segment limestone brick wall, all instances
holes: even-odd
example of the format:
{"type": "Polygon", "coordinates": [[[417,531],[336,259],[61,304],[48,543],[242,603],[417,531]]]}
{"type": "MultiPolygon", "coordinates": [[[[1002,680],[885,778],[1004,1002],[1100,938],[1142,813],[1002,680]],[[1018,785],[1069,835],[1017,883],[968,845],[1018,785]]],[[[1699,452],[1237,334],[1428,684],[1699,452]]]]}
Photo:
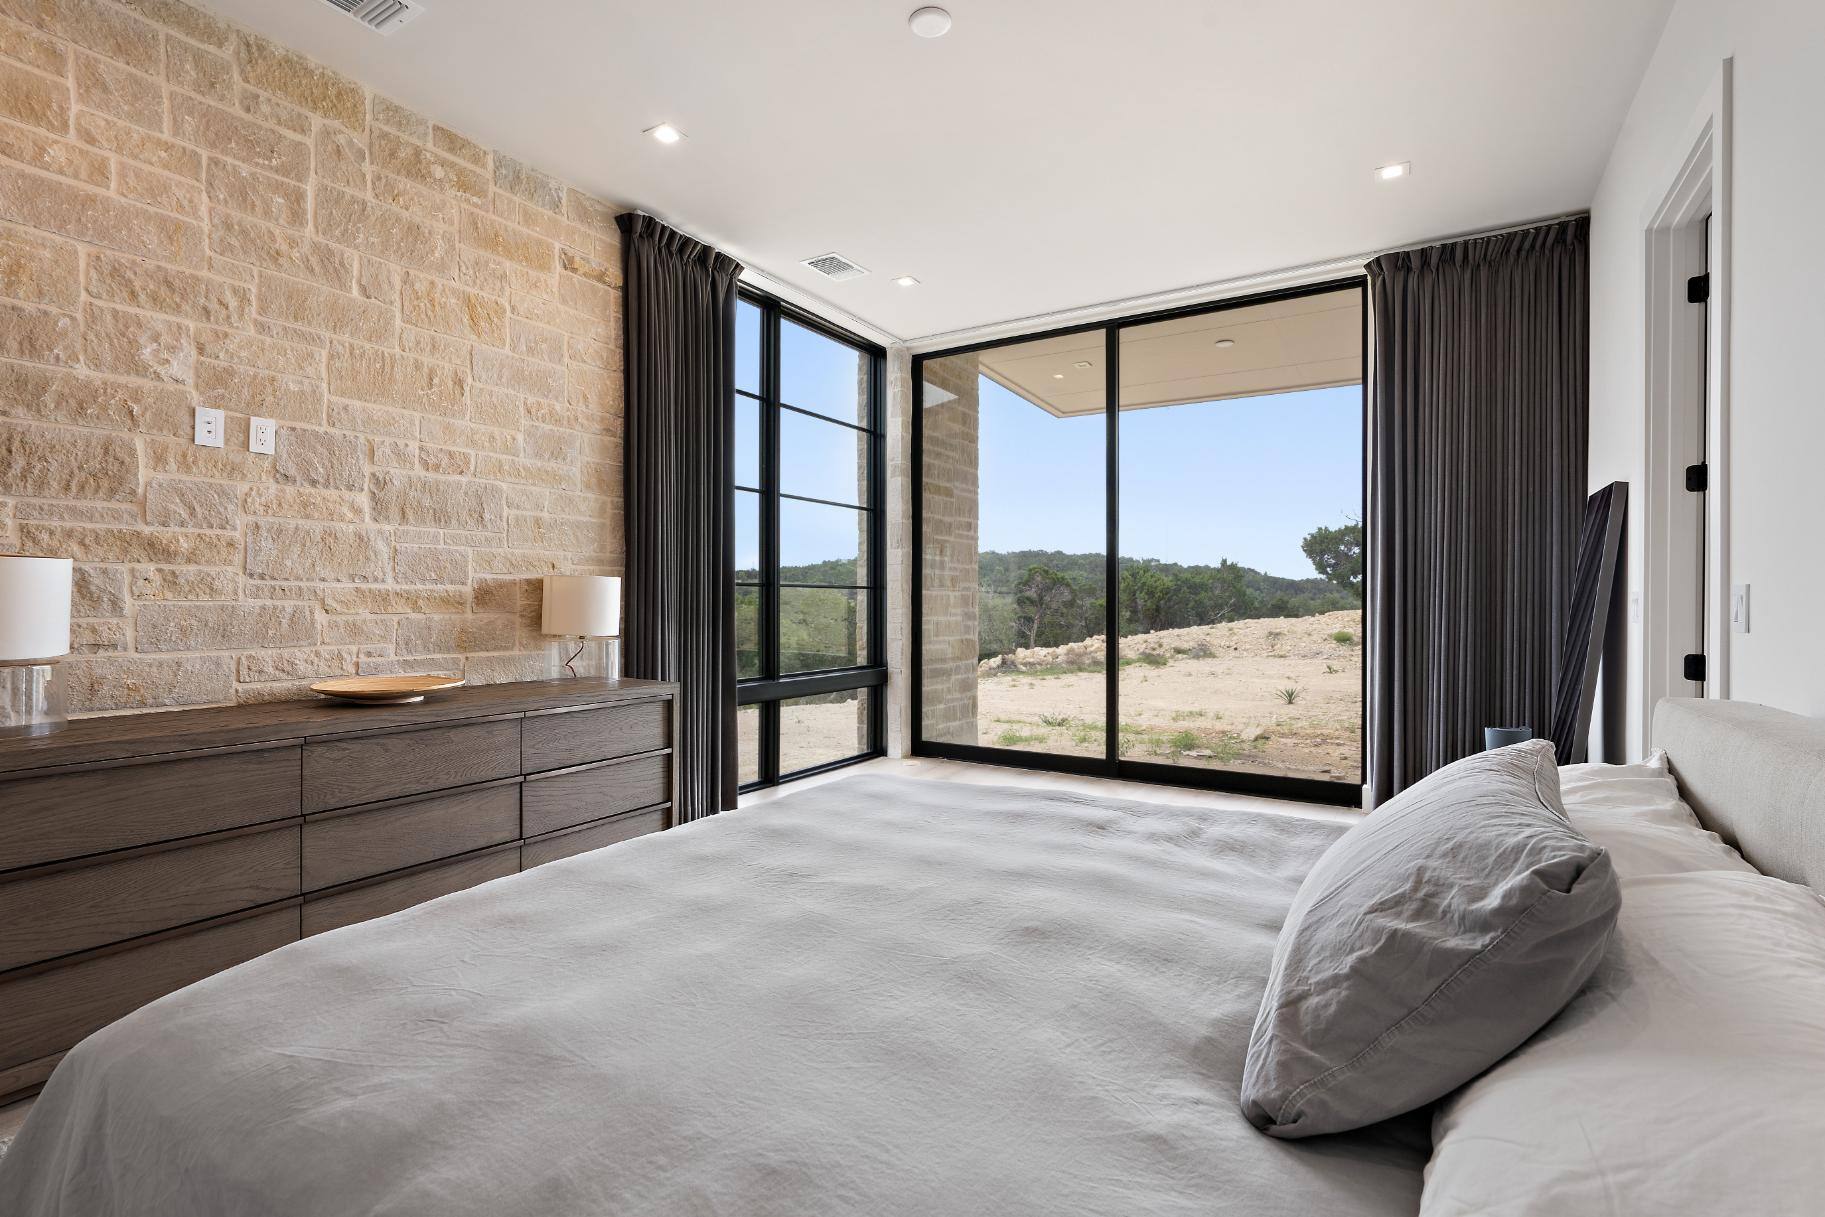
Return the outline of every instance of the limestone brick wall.
{"type": "Polygon", "coordinates": [[[64,663],[78,713],[303,697],[309,680],[330,674],[439,671],[488,682],[543,674],[538,577],[548,571],[619,573],[622,563],[620,250],[610,207],[301,57],[175,0],[0,0],[0,551],[75,557],[75,655],[64,663]],[[226,447],[192,446],[192,410],[199,403],[227,411],[226,447]],[[247,452],[249,416],[279,421],[276,455],[247,452]]]}
{"type": "Polygon", "coordinates": [[[977,744],[977,673],[979,630],[979,364],[974,354],[924,362],[922,572],[922,675],[922,728],[925,739],[958,744],[977,744]]]}
{"type": "Polygon", "coordinates": [[[910,722],[911,672],[910,628],[911,548],[911,356],[904,346],[888,348],[886,364],[886,558],[886,661],[889,669],[886,695],[886,752],[891,757],[908,757],[913,741],[910,722]]]}

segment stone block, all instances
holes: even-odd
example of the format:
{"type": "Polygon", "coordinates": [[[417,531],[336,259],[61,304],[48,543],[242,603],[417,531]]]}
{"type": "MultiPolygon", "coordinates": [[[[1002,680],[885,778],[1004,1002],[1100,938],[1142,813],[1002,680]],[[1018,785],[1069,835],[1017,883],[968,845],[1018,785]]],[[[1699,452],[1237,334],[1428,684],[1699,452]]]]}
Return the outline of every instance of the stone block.
{"type": "Polygon", "coordinates": [[[262,273],[258,281],[256,307],[259,315],[289,325],[382,346],[392,346],[396,331],[395,312],[383,304],[272,274],[262,273]]]}
{"type": "Polygon", "coordinates": [[[374,520],[391,524],[492,533],[501,531],[506,525],[503,487],[489,482],[419,475],[392,471],[374,471],[369,476],[370,515],[374,520]]]}
{"type": "Polygon", "coordinates": [[[239,537],[233,534],[101,526],[37,523],[19,523],[18,534],[23,553],[53,553],[86,562],[141,562],[165,565],[235,566],[239,560],[239,537]]]}
{"type": "Polygon", "coordinates": [[[348,251],[300,232],[286,230],[229,212],[218,212],[211,217],[209,244],[211,251],[222,257],[346,292],[353,284],[355,259],[348,251]]]}
{"type": "Polygon", "coordinates": [[[200,266],[204,255],[203,230],[196,224],[69,183],[0,165],[0,219],[130,254],[190,266],[200,266]]]}
{"type": "Polygon", "coordinates": [[[242,654],[238,660],[238,676],[241,681],[253,683],[289,680],[314,680],[355,673],[356,652],[352,647],[316,647],[292,650],[265,650],[242,654]]]}
{"type": "Polygon", "coordinates": [[[142,313],[91,303],[85,309],[83,331],[83,363],[92,370],[177,384],[192,384],[195,372],[195,347],[192,329],[187,322],[150,316],[142,313]]]}
{"type": "Polygon", "coordinates": [[[247,525],[246,566],[248,577],[262,580],[372,583],[385,582],[390,575],[392,554],[386,530],[339,524],[274,520],[253,520],[247,525]]]}
{"type": "Polygon", "coordinates": [[[306,228],[309,217],[308,195],[304,186],[219,157],[210,157],[204,178],[208,200],[215,206],[242,213],[270,224],[296,228],[306,228]]]}
{"type": "Polygon", "coordinates": [[[69,709],[76,713],[219,704],[233,700],[234,660],[228,655],[143,656],[134,655],[68,659],[60,666],[69,683],[69,709]]]}
{"type": "Polygon", "coordinates": [[[186,94],[172,94],[170,105],[173,134],[182,141],[295,181],[307,181],[310,173],[311,149],[309,144],[287,133],[186,94]]]}
{"type": "Polygon", "coordinates": [[[104,189],[110,186],[110,158],[65,140],[59,139],[34,129],[0,121],[0,157],[104,189]]]}
{"type": "Polygon", "coordinates": [[[466,378],[459,370],[428,361],[352,343],[336,343],[330,350],[328,369],[329,390],[332,396],[399,408],[422,413],[460,417],[465,411],[464,397],[466,378]]]}
{"type": "MultiPolygon", "coordinates": [[[[78,52],[75,59],[74,84],[77,103],[85,109],[105,114],[156,133],[164,134],[164,90],[156,75],[147,75],[92,54],[78,52]]],[[[57,128],[60,134],[67,126],[57,128]]]]}
{"type": "Polygon", "coordinates": [[[79,329],[75,317],[70,313],[0,300],[0,357],[57,365],[79,363],[79,329]]]}
{"type": "Polygon", "coordinates": [[[335,244],[444,277],[453,277],[456,267],[456,239],[450,231],[419,221],[407,212],[375,202],[334,186],[318,185],[315,194],[315,224],[318,235],[335,244]]]}
{"type": "Polygon", "coordinates": [[[62,82],[19,66],[0,60],[0,116],[58,135],[67,135],[70,129],[71,112],[68,86],[62,82]]]}
{"type": "Polygon", "coordinates": [[[166,79],[173,87],[189,91],[221,105],[235,101],[235,80],[233,63],[229,58],[180,39],[166,39],[166,79]]]}
{"type": "Polygon", "coordinates": [[[119,255],[98,253],[91,256],[88,269],[87,292],[93,300],[234,328],[244,327],[252,313],[252,293],[246,286],[209,276],[119,255]]]}
{"type": "Polygon", "coordinates": [[[365,486],[365,468],[363,444],[359,437],[335,432],[281,426],[277,439],[277,452],[272,459],[274,479],[280,484],[320,489],[360,490],[365,486]]]}
{"type": "MultiPolygon", "coordinates": [[[[139,460],[133,438],[121,434],[0,421],[0,494],[20,497],[130,502],[138,496],[139,460]]],[[[28,547],[25,552],[62,553],[54,549],[34,550],[28,547]]]]}
{"type": "Polygon", "coordinates": [[[239,495],[236,486],[221,482],[160,478],[155,478],[148,483],[146,491],[146,517],[149,524],[161,527],[225,530],[236,528],[239,523],[239,495]]]}
{"type": "Polygon", "coordinates": [[[306,604],[263,602],[213,602],[181,603],[149,601],[140,604],[136,616],[136,641],[140,652],[215,651],[310,645],[317,643],[314,607],[306,604]]]}
{"type": "Polygon", "coordinates": [[[402,320],[408,324],[492,346],[505,346],[507,341],[507,307],[504,300],[488,297],[452,284],[417,274],[406,274],[401,287],[402,320]]]}
{"type": "Polygon", "coordinates": [[[132,596],[137,600],[202,601],[226,601],[238,599],[240,591],[240,579],[236,571],[201,568],[134,566],[131,575],[132,596]]]}
{"type": "Polygon", "coordinates": [[[126,616],[128,603],[126,567],[116,565],[76,564],[73,569],[71,604],[72,616],[78,618],[119,618],[126,616]]]}
{"type": "Polygon", "coordinates": [[[284,422],[322,425],[325,414],[325,390],[321,380],[297,378],[222,363],[202,362],[197,366],[196,383],[199,404],[234,412],[267,417],[284,422]]]}
{"type": "Polygon", "coordinates": [[[80,141],[96,148],[135,160],[154,168],[198,181],[202,179],[204,158],[201,153],[191,147],[107,116],[80,110],[74,120],[75,134],[80,141]]]}

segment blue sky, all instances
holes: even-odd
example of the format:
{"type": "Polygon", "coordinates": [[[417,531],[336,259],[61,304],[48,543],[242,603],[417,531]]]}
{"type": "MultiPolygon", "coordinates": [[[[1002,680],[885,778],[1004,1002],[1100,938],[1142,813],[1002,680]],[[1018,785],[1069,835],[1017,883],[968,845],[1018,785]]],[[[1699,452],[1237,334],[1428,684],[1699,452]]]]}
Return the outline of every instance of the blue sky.
{"type": "MultiPolygon", "coordinates": [[[[1340,524],[1361,514],[1361,390],[1355,386],[1124,412],[1121,417],[1122,550],[1125,556],[1208,565],[1225,558],[1278,576],[1311,577],[1316,573],[1299,548],[1301,539],[1316,526],[1340,524]]],[[[1057,549],[1072,553],[1104,550],[1105,416],[1058,419],[985,378],[981,385],[981,545],[982,550],[1057,549]]]]}
{"type": "MultiPolygon", "coordinates": [[[[1182,563],[1214,564],[1224,558],[1277,575],[1307,578],[1315,574],[1298,543],[1313,528],[1361,516],[1361,390],[1351,387],[1125,412],[1121,419],[1123,554],[1182,563]]],[[[1104,417],[1057,419],[986,379],[981,379],[981,549],[988,550],[1050,549],[1096,554],[1104,549],[1104,417]]],[[[789,323],[781,328],[781,395],[788,403],[855,420],[857,357],[854,351],[789,323]]],[[[818,498],[853,501],[854,430],[792,414],[782,436],[782,490],[818,498]]],[[[838,508],[786,504],[781,559],[790,566],[855,555],[855,513],[838,508]]],[[[750,389],[758,379],[758,311],[745,304],[738,312],[737,385],[750,389]]],[[[758,565],[757,517],[751,495],[738,495],[738,569],[758,565]]],[[[746,484],[758,468],[751,406],[739,404],[737,480],[746,484]]]]}

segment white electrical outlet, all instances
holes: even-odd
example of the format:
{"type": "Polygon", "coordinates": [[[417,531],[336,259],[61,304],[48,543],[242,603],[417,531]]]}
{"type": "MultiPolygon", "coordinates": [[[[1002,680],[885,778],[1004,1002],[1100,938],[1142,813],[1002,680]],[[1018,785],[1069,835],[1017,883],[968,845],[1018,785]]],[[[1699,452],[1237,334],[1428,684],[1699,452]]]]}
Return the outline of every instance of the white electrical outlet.
{"type": "Polygon", "coordinates": [[[223,409],[198,406],[195,412],[194,441],[196,445],[220,448],[224,446],[225,423],[223,409]]]}
{"type": "Polygon", "coordinates": [[[255,416],[249,419],[249,451],[253,453],[272,454],[276,451],[276,425],[273,419],[255,416]]]}
{"type": "Polygon", "coordinates": [[[1734,633],[1750,633],[1750,584],[1733,584],[1730,605],[1731,628],[1734,633]]]}

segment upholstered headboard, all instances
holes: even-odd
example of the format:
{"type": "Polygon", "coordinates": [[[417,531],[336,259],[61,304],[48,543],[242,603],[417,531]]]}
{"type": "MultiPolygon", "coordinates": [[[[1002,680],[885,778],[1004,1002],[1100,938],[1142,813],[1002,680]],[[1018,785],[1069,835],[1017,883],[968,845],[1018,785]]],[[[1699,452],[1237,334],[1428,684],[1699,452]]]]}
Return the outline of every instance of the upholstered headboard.
{"type": "Polygon", "coordinates": [[[1667,752],[1683,795],[1706,826],[1717,832],[1763,872],[1825,891],[1825,719],[1810,718],[1752,703],[1693,699],[1662,699],[1655,711],[1652,742],[1667,752]]]}

